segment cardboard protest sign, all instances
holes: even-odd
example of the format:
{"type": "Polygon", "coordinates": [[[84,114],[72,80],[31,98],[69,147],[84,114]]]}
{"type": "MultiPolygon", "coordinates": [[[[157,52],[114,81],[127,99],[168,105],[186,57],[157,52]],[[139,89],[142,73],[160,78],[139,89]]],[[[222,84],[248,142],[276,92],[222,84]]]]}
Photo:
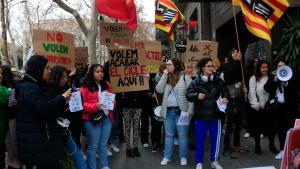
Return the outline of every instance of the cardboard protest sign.
{"type": "Polygon", "coordinates": [[[298,127],[299,128],[294,128],[289,130],[287,134],[286,141],[285,140],[284,154],[281,165],[281,169],[294,169],[300,167],[295,165],[300,165],[295,163],[299,163],[299,159],[300,147],[300,128],[298,127]]]}
{"type": "Polygon", "coordinates": [[[187,74],[191,76],[196,76],[198,69],[197,71],[196,65],[200,59],[204,57],[208,57],[212,58],[215,70],[216,69],[220,67],[220,63],[218,57],[217,58],[218,52],[218,44],[217,42],[209,41],[188,41],[187,44],[187,49],[186,56],[184,60],[187,74]]]}
{"type": "Polygon", "coordinates": [[[81,94],[80,91],[79,91],[72,93],[71,98],[69,102],[69,108],[71,112],[75,112],[83,110],[82,102],[81,98],[81,94]]]}
{"type": "Polygon", "coordinates": [[[109,71],[110,79],[114,93],[134,91],[147,90],[149,89],[149,84],[148,80],[150,79],[144,77],[144,76],[147,71],[146,71],[145,52],[143,49],[109,49],[109,71]]]}
{"type": "Polygon", "coordinates": [[[75,63],[88,63],[88,47],[76,47],[75,50],[75,63]]]}
{"type": "Polygon", "coordinates": [[[48,61],[51,65],[61,65],[67,68],[72,69],[74,66],[74,35],[67,33],[55,31],[45,30],[40,30],[34,29],[33,32],[33,49],[35,53],[47,57],[48,61]]]}
{"type": "Polygon", "coordinates": [[[132,48],[136,48],[145,49],[146,53],[145,59],[148,74],[149,73],[156,73],[159,71],[159,67],[163,60],[162,55],[162,51],[161,42],[159,41],[144,41],[140,42],[134,42],[131,46],[132,48]]]}
{"type": "Polygon", "coordinates": [[[133,43],[133,32],[127,28],[125,23],[115,23],[101,22],[100,25],[100,43],[109,47],[113,47],[115,43],[116,44],[121,45],[126,45],[128,46],[133,43]]]}

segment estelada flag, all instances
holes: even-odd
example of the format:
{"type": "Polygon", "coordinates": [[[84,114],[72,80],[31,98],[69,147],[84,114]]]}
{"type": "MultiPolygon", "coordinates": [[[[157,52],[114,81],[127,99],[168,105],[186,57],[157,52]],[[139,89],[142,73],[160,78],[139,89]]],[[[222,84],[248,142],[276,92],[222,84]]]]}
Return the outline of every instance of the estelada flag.
{"type": "Polygon", "coordinates": [[[132,30],[135,31],[137,27],[137,17],[135,3],[134,5],[134,0],[96,0],[96,8],[99,12],[100,13],[119,20],[123,21],[127,23],[127,27],[132,30]]]}
{"type": "Polygon", "coordinates": [[[175,39],[172,31],[172,28],[174,24],[177,20],[184,20],[184,16],[183,15],[174,3],[170,0],[158,0],[156,5],[155,20],[155,24],[156,28],[161,30],[167,33],[171,40],[175,39]]]}
{"type": "Polygon", "coordinates": [[[289,4],[287,0],[240,0],[241,2],[241,7],[245,23],[247,28],[250,32],[256,36],[267,40],[271,43],[271,30],[274,25],[284,13],[287,8],[288,8],[289,4]]]}

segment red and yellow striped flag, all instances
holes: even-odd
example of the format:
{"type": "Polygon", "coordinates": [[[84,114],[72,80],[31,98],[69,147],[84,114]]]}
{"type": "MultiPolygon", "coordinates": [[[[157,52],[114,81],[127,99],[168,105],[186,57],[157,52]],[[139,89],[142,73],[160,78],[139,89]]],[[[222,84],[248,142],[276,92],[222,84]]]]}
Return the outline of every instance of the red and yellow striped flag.
{"type": "Polygon", "coordinates": [[[155,21],[155,25],[156,29],[159,29],[167,33],[171,40],[174,40],[174,35],[172,29],[172,28],[174,24],[177,20],[184,20],[184,16],[183,15],[179,10],[175,4],[170,0],[158,0],[156,6],[155,21]]]}
{"type": "Polygon", "coordinates": [[[267,40],[271,43],[271,30],[274,25],[278,20],[284,13],[287,8],[288,8],[289,4],[287,0],[239,0],[242,2],[240,3],[245,23],[247,28],[250,32],[256,36],[267,40]]]}

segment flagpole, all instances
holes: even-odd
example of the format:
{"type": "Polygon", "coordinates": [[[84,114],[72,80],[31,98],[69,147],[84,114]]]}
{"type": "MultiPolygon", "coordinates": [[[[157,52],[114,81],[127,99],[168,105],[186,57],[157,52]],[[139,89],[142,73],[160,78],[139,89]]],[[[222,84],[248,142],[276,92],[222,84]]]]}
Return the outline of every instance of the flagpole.
{"type": "MultiPolygon", "coordinates": [[[[236,16],[235,7],[233,3],[232,1],[232,4],[233,14],[235,26],[235,30],[237,41],[238,49],[241,54],[241,50],[239,40],[239,36],[237,26],[236,16]]],[[[242,59],[242,57],[240,61],[241,69],[242,77],[242,81],[245,87],[245,80],[243,66],[242,59]]],[[[245,93],[245,102],[247,99],[247,97],[245,93]]]]}

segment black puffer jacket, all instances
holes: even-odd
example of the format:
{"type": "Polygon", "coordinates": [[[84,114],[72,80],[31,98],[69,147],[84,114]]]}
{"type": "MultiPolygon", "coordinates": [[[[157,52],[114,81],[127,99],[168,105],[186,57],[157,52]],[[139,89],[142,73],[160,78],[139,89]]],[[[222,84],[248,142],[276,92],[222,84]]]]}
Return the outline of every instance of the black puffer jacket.
{"type": "Polygon", "coordinates": [[[39,85],[32,80],[32,79],[25,76],[23,83],[20,88],[18,98],[18,102],[19,108],[16,119],[17,125],[18,149],[19,160],[24,164],[39,165],[43,165],[47,164],[56,163],[63,158],[63,142],[61,132],[61,127],[57,124],[56,119],[60,113],[64,111],[66,101],[64,97],[62,96],[51,97],[44,92],[39,85]]]}
{"type": "Polygon", "coordinates": [[[198,75],[195,80],[192,81],[188,88],[186,96],[188,101],[193,102],[194,104],[194,115],[195,119],[204,120],[213,120],[220,119],[224,113],[220,112],[217,106],[216,102],[220,96],[223,98],[227,98],[228,100],[229,96],[228,89],[226,88],[223,80],[219,78],[218,74],[214,74],[214,77],[212,81],[204,82],[202,79],[201,75],[198,75]],[[202,93],[206,95],[205,99],[203,100],[199,100],[198,97],[198,93],[202,93]]]}

